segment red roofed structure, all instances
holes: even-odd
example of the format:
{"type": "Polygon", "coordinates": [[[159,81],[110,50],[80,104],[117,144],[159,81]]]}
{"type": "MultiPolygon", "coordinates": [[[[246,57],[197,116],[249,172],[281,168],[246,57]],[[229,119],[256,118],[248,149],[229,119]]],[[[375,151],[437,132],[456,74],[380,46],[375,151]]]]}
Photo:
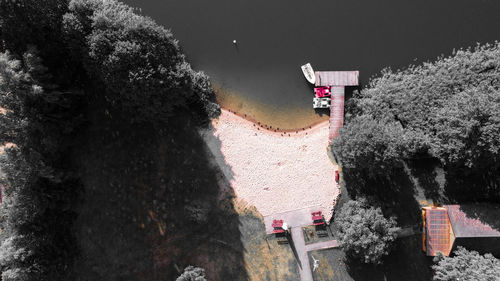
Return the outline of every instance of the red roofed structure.
{"type": "Polygon", "coordinates": [[[450,221],[447,213],[447,209],[443,207],[425,207],[423,210],[424,225],[423,236],[423,247],[428,256],[436,256],[438,251],[447,256],[451,253],[454,240],[454,236],[450,221]]]}
{"type": "Polygon", "coordinates": [[[423,207],[422,212],[424,221],[423,238],[423,248],[428,256],[434,256],[439,252],[447,256],[458,246],[463,246],[468,249],[477,251],[481,253],[491,253],[495,255],[500,255],[500,205],[478,204],[473,205],[446,205],[442,207],[423,207]]]}

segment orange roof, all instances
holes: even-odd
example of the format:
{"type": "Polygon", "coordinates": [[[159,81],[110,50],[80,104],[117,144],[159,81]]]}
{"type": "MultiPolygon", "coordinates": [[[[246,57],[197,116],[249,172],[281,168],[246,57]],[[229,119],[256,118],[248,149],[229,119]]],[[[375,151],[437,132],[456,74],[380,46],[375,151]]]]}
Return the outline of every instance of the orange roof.
{"type": "Polygon", "coordinates": [[[454,241],[454,237],[453,232],[446,208],[424,207],[425,215],[425,226],[426,248],[426,252],[428,256],[435,256],[439,252],[440,252],[447,256],[449,255],[454,241]]]}

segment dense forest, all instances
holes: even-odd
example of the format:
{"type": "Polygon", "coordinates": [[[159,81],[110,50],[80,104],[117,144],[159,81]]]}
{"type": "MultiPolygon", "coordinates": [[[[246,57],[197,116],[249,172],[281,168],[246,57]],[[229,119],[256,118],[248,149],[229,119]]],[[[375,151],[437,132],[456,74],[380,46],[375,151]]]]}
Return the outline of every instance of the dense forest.
{"type": "MultiPolygon", "coordinates": [[[[351,256],[372,263],[381,263],[388,258],[394,239],[389,233],[396,223],[388,224],[389,219],[396,219],[399,226],[409,229],[421,229],[422,222],[420,204],[435,204],[500,203],[500,42],[454,52],[452,56],[395,71],[386,69],[365,88],[358,92],[348,101],[346,111],[346,124],[340,131],[340,136],[332,142],[331,147],[336,160],[342,165],[343,184],[353,200],[343,205],[336,219],[344,249],[351,251],[351,256]],[[358,220],[361,227],[352,227],[352,220],[358,220]],[[382,210],[384,215],[375,216],[375,210],[382,210]],[[352,214],[352,219],[346,220],[345,213],[352,214]]],[[[431,273],[426,261],[416,257],[411,262],[423,261],[418,273],[427,272],[428,279],[433,274],[436,280],[489,280],[500,273],[499,260],[490,254],[483,255],[462,248],[457,250],[454,257],[439,258],[431,273]],[[475,275],[473,279],[469,279],[472,271],[475,275]]],[[[420,249],[410,249],[406,256],[410,255],[420,249]]]]}
{"type": "MultiPolygon", "coordinates": [[[[216,199],[216,171],[209,162],[197,130],[221,112],[207,76],[192,69],[180,49],[171,32],[118,1],[80,0],[52,0],[28,1],[0,0],[0,143],[7,146],[1,158],[2,182],[6,194],[0,210],[0,258],[1,280],[174,280],[185,266],[207,258],[208,253],[202,253],[208,241],[199,237],[183,247],[179,233],[196,236],[200,228],[218,224],[210,220],[214,217],[227,221],[231,219],[231,208],[218,209],[216,199]]],[[[207,229],[207,233],[217,238],[217,230],[207,229]]],[[[229,258],[237,259],[238,253],[228,253],[229,258]]],[[[211,270],[212,276],[223,273],[211,270]]],[[[223,228],[219,231],[238,231],[223,228]]]]}
{"type": "Polygon", "coordinates": [[[346,116],[346,125],[341,131],[340,137],[332,143],[332,148],[347,177],[353,179],[350,185],[354,193],[366,193],[383,191],[368,187],[372,181],[381,181],[403,166],[404,162],[419,159],[438,162],[446,173],[447,187],[446,194],[452,199],[485,200],[500,201],[500,141],[498,137],[500,133],[500,43],[491,45],[478,46],[474,49],[460,50],[450,57],[397,71],[385,70],[380,77],[373,79],[367,87],[349,101],[346,116]],[[359,180],[354,180],[359,175],[359,180]]]}

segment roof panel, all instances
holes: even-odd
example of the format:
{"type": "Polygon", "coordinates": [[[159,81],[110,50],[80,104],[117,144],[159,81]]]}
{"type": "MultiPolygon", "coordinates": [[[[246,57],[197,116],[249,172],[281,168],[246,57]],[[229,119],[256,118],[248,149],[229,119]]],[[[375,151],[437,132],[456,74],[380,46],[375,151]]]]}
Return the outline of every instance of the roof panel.
{"type": "Polygon", "coordinates": [[[426,243],[427,255],[431,256],[435,256],[437,252],[441,252],[446,255],[449,255],[451,249],[452,243],[450,225],[446,209],[442,208],[426,208],[426,216],[425,214],[426,222],[426,243]]]}
{"type": "Polygon", "coordinates": [[[488,223],[488,221],[498,221],[498,217],[500,217],[500,206],[487,204],[475,205],[447,205],[445,206],[448,212],[449,218],[453,228],[456,237],[500,237],[500,227],[497,225],[496,227],[488,223]]]}

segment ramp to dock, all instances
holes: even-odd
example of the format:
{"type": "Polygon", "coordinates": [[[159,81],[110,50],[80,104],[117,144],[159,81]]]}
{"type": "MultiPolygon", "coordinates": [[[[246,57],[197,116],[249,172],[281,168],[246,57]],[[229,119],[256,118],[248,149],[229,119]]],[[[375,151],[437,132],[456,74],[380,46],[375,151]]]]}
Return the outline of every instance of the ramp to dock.
{"type": "Polygon", "coordinates": [[[330,142],[339,135],[339,129],[343,126],[344,118],[344,113],[345,91],[345,86],[331,86],[332,95],[332,99],[330,108],[329,129],[329,140],[330,142]]]}

